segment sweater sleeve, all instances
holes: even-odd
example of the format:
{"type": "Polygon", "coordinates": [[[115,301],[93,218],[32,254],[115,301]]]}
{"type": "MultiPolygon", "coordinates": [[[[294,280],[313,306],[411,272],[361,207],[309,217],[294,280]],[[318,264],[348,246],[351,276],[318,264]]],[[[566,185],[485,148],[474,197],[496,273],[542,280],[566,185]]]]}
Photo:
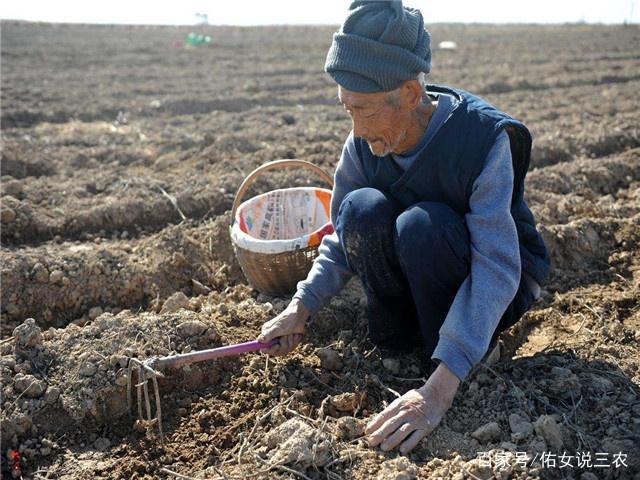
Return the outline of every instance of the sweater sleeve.
{"type": "MultiPolygon", "coordinates": [[[[337,234],[333,233],[324,237],[319,248],[319,253],[306,279],[297,284],[297,290],[293,298],[299,298],[310,312],[314,314],[327,304],[331,298],[342,289],[353,273],[349,267],[337,234]]],[[[356,150],[352,132],[346,140],[335,174],[330,213],[332,223],[335,229],[337,214],[341,204],[346,194],[353,190],[366,186],[366,177],[356,150]]]]}
{"type": "Polygon", "coordinates": [[[502,316],[516,294],[520,280],[521,266],[517,230],[510,211],[514,175],[508,135],[503,130],[498,136],[486,159],[484,168],[474,183],[470,203],[470,212],[464,216],[470,235],[471,262],[469,275],[462,284],[439,332],[439,341],[431,358],[444,362],[462,381],[474,365],[478,363],[487,351],[492,336],[502,316]]]}

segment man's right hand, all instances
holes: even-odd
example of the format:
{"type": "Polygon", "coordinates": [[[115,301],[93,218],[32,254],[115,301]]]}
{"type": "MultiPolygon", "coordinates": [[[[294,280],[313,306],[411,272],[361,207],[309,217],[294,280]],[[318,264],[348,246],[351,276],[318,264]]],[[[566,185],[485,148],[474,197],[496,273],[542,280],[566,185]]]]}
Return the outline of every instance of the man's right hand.
{"type": "Polygon", "coordinates": [[[265,353],[278,356],[288,354],[299,344],[303,337],[306,322],[309,316],[309,312],[299,299],[293,299],[289,304],[284,311],[274,318],[264,323],[258,341],[265,343],[275,338],[279,338],[279,344],[262,351],[265,353]]]}

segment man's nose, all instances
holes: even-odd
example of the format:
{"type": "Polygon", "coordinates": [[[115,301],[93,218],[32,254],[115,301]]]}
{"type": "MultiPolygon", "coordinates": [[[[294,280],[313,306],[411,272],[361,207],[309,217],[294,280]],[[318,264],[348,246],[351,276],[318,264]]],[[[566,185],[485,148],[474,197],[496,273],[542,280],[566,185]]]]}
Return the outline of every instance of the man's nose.
{"type": "Polygon", "coordinates": [[[361,121],[357,119],[353,119],[353,128],[354,136],[357,137],[363,137],[366,135],[367,131],[366,127],[365,127],[361,121]]]}

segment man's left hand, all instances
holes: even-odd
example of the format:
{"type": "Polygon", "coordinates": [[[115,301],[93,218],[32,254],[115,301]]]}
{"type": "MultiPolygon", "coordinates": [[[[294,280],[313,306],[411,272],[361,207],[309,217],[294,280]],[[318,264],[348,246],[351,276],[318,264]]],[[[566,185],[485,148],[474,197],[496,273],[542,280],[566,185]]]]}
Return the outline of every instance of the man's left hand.
{"type": "Polygon", "coordinates": [[[365,433],[368,437],[369,445],[373,447],[380,445],[381,449],[387,451],[400,445],[399,451],[403,454],[410,452],[420,441],[424,437],[432,432],[440,422],[451,405],[459,382],[456,378],[443,382],[443,377],[437,370],[425,385],[419,389],[411,390],[391,403],[388,407],[374,418],[366,427],[365,433]]]}

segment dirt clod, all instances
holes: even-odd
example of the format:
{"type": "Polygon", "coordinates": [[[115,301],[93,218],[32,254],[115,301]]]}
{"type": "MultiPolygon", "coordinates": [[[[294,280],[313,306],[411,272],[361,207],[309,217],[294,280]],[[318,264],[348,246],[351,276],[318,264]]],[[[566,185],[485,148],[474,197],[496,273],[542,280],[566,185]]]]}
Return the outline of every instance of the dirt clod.
{"type": "Polygon", "coordinates": [[[20,325],[14,329],[13,334],[16,340],[16,344],[21,347],[27,347],[31,348],[40,346],[42,343],[42,331],[36,324],[33,318],[27,319],[20,325]]]}
{"type": "Polygon", "coordinates": [[[39,398],[44,394],[47,388],[46,381],[38,379],[32,375],[26,375],[21,373],[17,373],[14,378],[14,387],[26,397],[31,398],[39,398]]]}
{"type": "Polygon", "coordinates": [[[317,355],[320,359],[322,368],[332,371],[338,371],[342,370],[343,366],[343,360],[338,352],[330,348],[322,348],[317,351],[317,355]]]}
{"type": "Polygon", "coordinates": [[[179,335],[184,338],[193,337],[198,336],[203,334],[207,328],[207,325],[200,321],[196,320],[191,320],[189,321],[183,322],[177,325],[176,330],[179,335]]]}
{"type": "Polygon", "coordinates": [[[313,465],[320,467],[326,464],[330,459],[330,445],[327,434],[315,429],[300,419],[292,418],[271,431],[265,439],[264,443],[267,448],[267,457],[272,464],[283,463],[307,468],[313,465]]]}
{"type": "Polygon", "coordinates": [[[555,450],[560,450],[563,445],[562,434],[559,426],[553,416],[549,415],[541,415],[534,423],[534,427],[537,434],[543,437],[549,446],[555,450]]]}
{"type": "Polygon", "coordinates": [[[60,396],[61,390],[57,387],[53,386],[48,388],[47,389],[44,395],[44,400],[45,404],[50,405],[54,405],[58,400],[60,396]]]}
{"type": "Polygon", "coordinates": [[[401,364],[399,359],[395,358],[384,358],[382,361],[383,366],[390,372],[395,375],[399,375],[401,372],[401,364]]]}
{"type": "Polygon", "coordinates": [[[90,320],[94,320],[100,316],[101,314],[102,316],[103,311],[101,307],[94,307],[90,309],[88,315],[90,320]]]}
{"type": "Polygon", "coordinates": [[[180,309],[188,309],[189,305],[189,298],[182,292],[176,292],[165,300],[160,313],[170,313],[178,311],[180,309]]]}
{"type": "Polygon", "coordinates": [[[357,409],[360,408],[364,401],[366,401],[366,394],[362,393],[345,392],[341,394],[330,397],[330,404],[337,410],[341,412],[353,412],[357,409]]]}
{"type": "Polygon", "coordinates": [[[49,282],[52,284],[56,284],[60,283],[63,279],[64,277],[64,273],[60,270],[53,270],[49,275],[49,282]]]}
{"type": "Polygon", "coordinates": [[[471,433],[472,437],[477,439],[480,443],[488,443],[492,441],[499,440],[502,434],[502,430],[497,422],[490,422],[481,426],[471,433]]]}
{"type": "Polygon", "coordinates": [[[363,420],[353,417],[345,416],[336,420],[337,438],[349,441],[363,435],[366,424],[363,420]]]}
{"type": "Polygon", "coordinates": [[[516,413],[509,414],[509,423],[511,431],[511,439],[516,442],[523,440],[530,436],[534,430],[533,424],[527,419],[520,415],[516,413]]]}
{"type": "Polygon", "coordinates": [[[418,472],[416,468],[409,460],[404,457],[399,457],[394,459],[388,460],[383,462],[376,478],[379,480],[416,480],[418,472]]]}

